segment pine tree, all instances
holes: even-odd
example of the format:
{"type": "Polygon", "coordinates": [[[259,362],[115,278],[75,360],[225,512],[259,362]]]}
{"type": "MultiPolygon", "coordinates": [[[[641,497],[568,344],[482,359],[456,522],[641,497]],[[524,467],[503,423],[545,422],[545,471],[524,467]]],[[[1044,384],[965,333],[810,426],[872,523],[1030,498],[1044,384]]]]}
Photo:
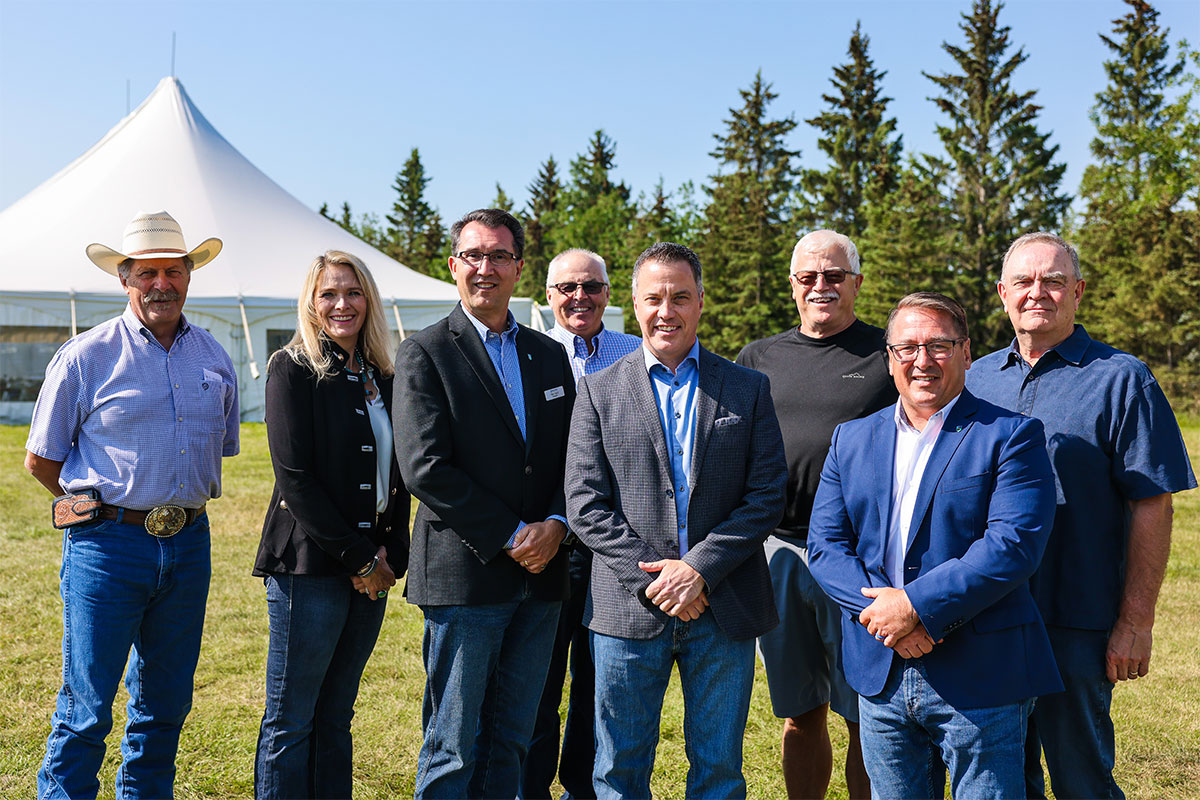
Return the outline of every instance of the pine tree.
{"type": "Polygon", "coordinates": [[[948,257],[953,221],[952,209],[943,189],[947,182],[948,167],[943,162],[926,157],[910,159],[898,172],[895,187],[891,192],[866,204],[862,210],[866,231],[857,242],[864,279],[855,307],[857,316],[869,323],[882,327],[890,310],[901,297],[913,291],[936,291],[952,295],[954,278],[948,257]]]}
{"type": "Polygon", "coordinates": [[[1200,294],[1200,253],[1197,247],[1197,202],[1200,198],[1200,117],[1190,104],[1196,93],[1196,75],[1187,72],[1187,52],[1183,47],[1172,57],[1168,40],[1169,30],[1159,25],[1157,11],[1144,0],[1126,0],[1129,13],[1113,21],[1113,36],[1100,37],[1113,56],[1104,63],[1108,84],[1097,96],[1091,115],[1097,133],[1090,146],[1095,162],[1085,169],[1080,189],[1085,208],[1078,236],[1087,289],[1080,316],[1094,334],[1155,364],[1200,366],[1200,311],[1195,300],[1200,294]]]}
{"type": "Polygon", "coordinates": [[[558,174],[558,165],[552,155],[540,166],[537,176],[527,188],[530,195],[522,221],[525,227],[526,241],[524,254],[525,264],[514,293],[518,296],[528,297],[544,301],[546,273],[549,261],[553,256],[552,241],[557,223],[557,210],[562,187],[558,174]]]}
{"type": "Polygon", "coordinates": [[[511,212],[513,208],[513,202],[510,197],[506,194],[498,180],[495,185],[496,190],[496,194],[492,202],[491,207],[511,212]]]}
{"type": "Polygon", "coordinates": [[[991,0],[973,0],[971,14],[963,14],[960,28],[966,36],[965,48],[943,42],[943,49],[953,58],[960,71],[938,75],[925,74],[942,92],[933,102],[950,120],[936,129],[954,169],[950,186],[954,218],[954,233],[949,252],[955,273],[954,294],[963,304],[970,320],[975,351],[983,354],[1009,341],[1012,332],[1000,308],[995,289],[1003,255],[1013,239],[1028,231],[1057,229],[1072,198],[1058,191],[1066,164],[1052,162],[1059,147],[1048,145],[1049,134],[1039,132],[1036,124],[1040,107],[1033,102],[1036,91],[1017,93],[1011,87],[1013,75],[1027,57],[1021,47],[1010,55],[1009,28],[997,22],[1002,3],[991,0]]]}
{"type": "Polygon", "coordinates": [[[758,72],[750,88],[738,90],[744,105],[731,109],[723,133],[713,134],[718,146],[709,154],[717,160],[718,172],[710,177],[709,200],[705,213],[705,232],[698,251],[705,269],[705,308],[700,325],[700,334],[707,348],[730,357],[749,341],[781,331],[792,324],[795,311],[789,296],[787,279],[790,253],[795,241],[791,201],[797,177],[793,161],[800,153],[786,148],[786,139],[797,124],[794,118],[768,119],[767,108],[777,96],[758,72]]]}
{"type": "Polygon", "coordinates": [[[876,70],[869,54],[869,39],[858,22],[850,39],[848,49],[849,62],[834,68],[834,76],[830,81],[836,92],[821,96],[829,108],[807,122],[822,133],[816,144],[828,156],[829,164],[825,170],[805,170],[802,180],[806,202],[803,214],[807,228],[832,228],[857,240],[866,230],[865,205],[877,201],[895,188],[902,158],[902,138],[896,131],[897,119],[885,115],[890,98],[882,95],[881,82],[887,72],[876,70]]]}
{"type": "Polygon", "coordinates": [[[414,269],[428,273],[429,265],[423,256],[422,243],[435,212],[425,200],[424,193],[431,178],[427,176],[421,161],[418,148],[414,147],[393,184],[396,195],[391,214],[385,215],[389,226],[385,233],[386,238],[385,251],[389,256],[414,269]]]}

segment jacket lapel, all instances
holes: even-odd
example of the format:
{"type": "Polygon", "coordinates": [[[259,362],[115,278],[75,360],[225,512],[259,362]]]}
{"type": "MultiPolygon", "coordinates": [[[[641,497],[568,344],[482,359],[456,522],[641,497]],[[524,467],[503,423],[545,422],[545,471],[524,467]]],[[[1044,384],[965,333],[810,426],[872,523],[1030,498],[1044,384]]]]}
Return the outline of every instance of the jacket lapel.
{"type": "Polygon", "coordinates": [[[466,317],[466,312],[458,305],[448,318],[448,325],[456,345],[463,357],[480,382],[495,405],[501,418],[517,441],[523,443],[520,430],[506,394],[484,345],[472,323],[466,317]]]}
{"type": "Polygon", "coordinates": [[[536,398],[541,391],[541,373],[542,363],[534,358],[529,348],[533,332],[519,325],[516,337],[517,355],[521,374],[525,412],[525,441],[526,453],[529,453],[542,403],[536,398]]]}
{"type": "Polygon", "coordinates": [[[699,376],[698,395],[696,399],[696,427],[693,441],[691,467],[689,478],[693,487],[698,485],[700,470],[705,458],[706,451],[714,426],[724,375],[719,359],[701,346],[698,361],[699,376]]]}
{"type": "MultiPolygon", "coordinates": [[[[879,544],[881,558],[886,549],[886,543],[889,532],[890,515],[894,486],[896,429],[894,418],[895,403],[875,414],[872,435],[872,452],[879,454],[875,460],[874,491],[877,501],[881,538],[879,544]]],[[[854,480],[854,476],[847,476],[844,480],[854,480]]]]}
{"type": "Polygon", "coordinates": [[[929,511],[934,493],[954,454],[963,441],[970,428],[970,418],[974,416],[977,408],[977,400],[964,389],[957,402],[944,422],[942,429],[939,433],[922,476],[921,483],[914,506],[908,543],[909,549],[917,538],[922,524],[929,511]]]}
{"type": "Polygon", "coordinates": [[[642,427],[643,433],[653,445],[656,458],[656,468],[660,477],[670,487],[673,483],[670,474],[670,461],[667,453],[665,437],[659,418],[659,412],[656,399],[645,364],[642,348],[640,347],[624,359],[622,366],[629,393],[633,400],[637,422],[642,427]]]}

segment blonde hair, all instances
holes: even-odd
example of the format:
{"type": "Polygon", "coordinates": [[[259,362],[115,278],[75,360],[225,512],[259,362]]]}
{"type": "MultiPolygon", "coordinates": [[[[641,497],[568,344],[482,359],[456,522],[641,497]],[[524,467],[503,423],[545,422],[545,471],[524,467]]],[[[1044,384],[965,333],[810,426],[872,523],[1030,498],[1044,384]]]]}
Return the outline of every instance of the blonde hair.
{"type": "Polygon", "coordinates": [[[382,303],[376,284],[365,264],[354,255],[342,251],[330,250],[315,258],[308,270],[297,305],[297,325],[295,334],[284,349],[295,362],[312,367],[319,380],[327,378],[334,374],[340,366],[325,352],[321,339],[323,328],[316,311],[314,300],[321,275],[329,265],[343,266],[353,270],[367,301],[366,318],[360,331],[358,344],[364,359],[385,375],[393,374],[391,336],[385,324],[382,303]]]}

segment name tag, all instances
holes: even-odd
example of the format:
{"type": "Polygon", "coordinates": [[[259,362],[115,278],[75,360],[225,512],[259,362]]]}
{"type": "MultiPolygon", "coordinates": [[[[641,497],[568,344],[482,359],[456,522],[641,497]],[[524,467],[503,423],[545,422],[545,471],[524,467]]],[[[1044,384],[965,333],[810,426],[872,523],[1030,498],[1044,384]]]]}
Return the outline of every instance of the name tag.
{"type": "Polygon", "coordinates": [[[543,393],[547,401],[564,397],[565,395],[565,391],[563,386],[559,386],[547,390],[543,393]]]}

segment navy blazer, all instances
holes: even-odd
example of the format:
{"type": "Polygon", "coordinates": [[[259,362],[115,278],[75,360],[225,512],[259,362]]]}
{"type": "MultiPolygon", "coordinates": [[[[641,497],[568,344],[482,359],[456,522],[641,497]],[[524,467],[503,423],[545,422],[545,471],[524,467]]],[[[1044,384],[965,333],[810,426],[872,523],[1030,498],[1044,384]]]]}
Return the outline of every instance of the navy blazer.
{"type": "MultiPolygon", "coordinates": [[[[943,641],[922,658],[930,684],[953,706],[961,708],[1002,705],[1063,689],[1043,623],[1027,584],[1042,556],[1053,524],[1055,491],[1041,423],[979,400],[964,390],[948,415],[930,455],[915,504],[904,566],[904,588],[931,638],[943,641]]],[[[843,610],[843,669],[850,685],[867,697],[881,693],[897,655],[874,638],[857,619],[870,600],[861,594],[860,588],[892,586],[884,571],[895,454],[895,405],[867,417],[845,423],[835,430],[815,500],[808,540],[812,574],[843,610]]]]}
{"type": "Polygon", "coordinates": [[[575,391],[574,377],[562,346],[548,337],[521,325],[516,340],[526,414],[525,439],[482,340],[460,305],[449,316],[403,341],[398,350],[392,408],[397,460],[407,488],[421,502],[412,527],[412,546],[406,590],[409,601],[420,605],[459,605],[510,602],[529,595],[545,600],[563,600],[568,596],[567,557],[563,547],[540,574],[529,574],[503,550],[520,523],[542,522],[552,515],[565,516],[563,474],[567,437],[575,391]]]}

